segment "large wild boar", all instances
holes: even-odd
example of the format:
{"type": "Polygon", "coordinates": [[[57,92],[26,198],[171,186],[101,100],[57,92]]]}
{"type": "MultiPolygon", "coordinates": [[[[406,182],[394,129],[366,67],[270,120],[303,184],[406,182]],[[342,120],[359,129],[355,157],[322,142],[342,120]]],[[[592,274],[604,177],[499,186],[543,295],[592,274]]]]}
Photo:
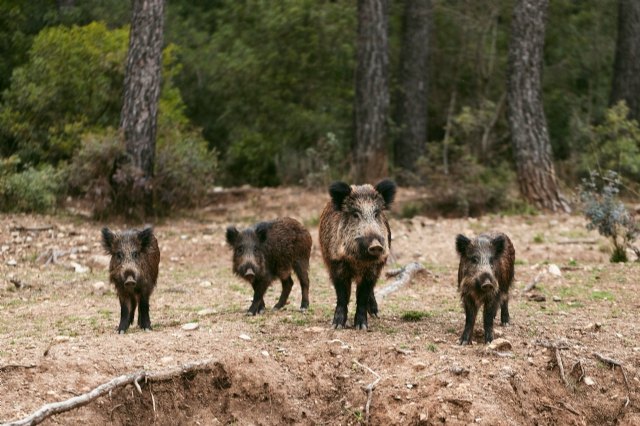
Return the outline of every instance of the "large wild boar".
{"type": "Polygon", "coordinates": [[[501,311],[501,325],[507,325],[510,320],[508,306],[509,290],[513,282],[514,274],[515,250],[508,236],[502,233],[482,234],[472,240],[461,234],[456,237],[456,249],[460,257],[458,276],[458,287],[465,312],[465,327],[459,343],[463,345],[472,344],[472,336],[477,314],[480,307],[484,304],[483,315],[484,335],[485,343],[490,343],[493,339],[493,322],[499,306],[501,311]]]}
{"type": "Polygon", "coordinates": [[[286,217],[267,222],[262,222],[242,231],[233,226],[228,227],[226,231],[226,241],[233,250],[233,272],[250,283],[254,291],[253,301],[248,310],[246,315],[253,315],[264,312],[265,304],[263,297],[268,287],[275,279],[280,278],[282,285],[282,292],[278,301],[273,309],[278,310],[285,306],[293,285],[291,270],[295,272],[300,282],[302,294],[301,311],[306,311],[309,306],[309,280],[308,276],[312,239],[310,234],[299,221],[286,217]]]}
{"type": "Polygon", "coordinates": [[[389,254],[391,243],[391,232],[385,213],[394,200],[396,189],[395,183],[389,180],[383,180],[374,187],[368,184],[351,186],[343,182],[335,182],[328,188],[331,199],[325,207],[320,218],[319,235],[322,254],[337,295],[337,302],[333,322],[334,328],[341,328],[346,325],[352,281],[356,282],[356,311],[354,321],[355,328],[366,330],[368,326],[367,311],[374,317],[379,313],[374,294],[374,287],[389,254]]]}
{"type": "Polygon", "coordinates": [[[105,226],[102,230],[102,243],[104,248],[111,257],[109,269],[110,281],[115,285],[121,308],[120,321],[117,332],[123,334],[133,322],[136,309],[139,308],[138,321],[139,327],[145,330],[151,330],[151,324],[149,312],[149,301],[157,281],[160,254],[156,238],[151,227],[140,230],[129,230],[121,232],[113,232],[105,226]]]}

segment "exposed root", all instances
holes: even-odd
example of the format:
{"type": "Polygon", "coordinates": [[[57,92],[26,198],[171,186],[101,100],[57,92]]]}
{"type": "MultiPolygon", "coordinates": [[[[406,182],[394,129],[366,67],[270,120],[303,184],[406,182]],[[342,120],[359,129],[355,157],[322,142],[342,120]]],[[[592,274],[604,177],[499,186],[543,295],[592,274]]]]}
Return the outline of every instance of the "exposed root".
{"type": "Polygon", "coordinates": [[[569,387],[569,384],[567,380],[564,372],[564,368],[561,355],[560,353],[560,349],[556,346],[555,351],[556,362],[559,368],[561,378],[566,387],[569,387]]]}
{"type": "Polygon", "coordinates": [[[5,371],[7,371],[15,369],[29,369],[37,367],[37,365],[33,364],[24,365],[20,364],[8,364],[0,366],[0,372],[5,371]]]}
{"type": "Polygon", "coordinates": [[[388,285],[376,292],[376,297],[381,299],[398,290],[410,282],[415,274],[427,270],[419,263],[413,262],[408,264],[404,267],[399,269],[388,271],[386,274],[387,277],[397,277],[394,282],[388,285]]]}
{"type": "Polygon", "coordinates": [[[381,376],[373,370],[367,366],[362,364],[355,359],[354,358],[353,363],[368,371],[373,374],[376,378],[373,382],[367,385],[362,388],[367,395],[367,400],[365,406],[365,424],[369,424],[370,410],[370,406],[372,398],[372,394],[374,389],[377,384],[381,379],[381,376]]]}
{"type": "Polygon", "coordinates": [[[622,373],[627,393],[626,399],[624,407],[628,406],[630,402],[630,389],[627,377],[626,372],[621,362],[611,358],[606,357],[598,353],[592,354],[599,360],[604,363],[611,366],[614,370],[616,366],[619,367],[622,373]]]}

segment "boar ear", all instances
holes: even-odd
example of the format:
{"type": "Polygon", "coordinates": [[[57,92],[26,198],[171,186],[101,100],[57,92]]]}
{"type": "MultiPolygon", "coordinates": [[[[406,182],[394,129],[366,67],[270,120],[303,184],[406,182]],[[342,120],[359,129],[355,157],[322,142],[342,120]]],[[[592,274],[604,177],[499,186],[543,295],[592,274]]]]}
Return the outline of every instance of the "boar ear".
{"type": "Polygon", "coordinates": [[[153,232],[153,228],[149,226],[138,232],[138,238],[141,244],[141,251],[145,251],[150,245],[151,244],[154,233],[153,232]]]}
{"type": "Polygon", "coordinates": [[[344,199],[351,193],[351,188],[348,184],[344,182],[339,181],[331,184],[329,188],[329,193],[331,197],[334,206],[336,210],[341,210],[344,199]]]}
{"type": "Polygon", "coordinates": [[[495,257],[499,257],[504,251],[505,245],[505,239],[504,235],[499,235],[492,239],[492,245],[494,246],[495,250],[495,257]]]}
{"type": "Polygon", "coordinates": [[[375,187],[376,191],[381,194],[385,202],[385,208],[389,208],[393,202],[395,197],[396,189],[396,184],[390,180],[386,179],[379,182],[375,187]]]}
{"type": "Polygon", "coordinates": [[[267,236],[267,232],[270,227],[270,224],[266,222],[260,222],[256,227],[255,232],[257,236],[260,243],[264,243],[266,240],[267,236]]]}
{"type": "Polygon", "coordinates": [[[233,246],[235,243],[239,235],[239,232],[235,226],[229,226],[226,230],[226,240],[229,245],[233,246]]]}
{"type": "Polygon", "coordinates": [[[465,236],[461,234],[458,234],[456,238],[456,250],[460,256],[464,256],[468,247],[470,243],[470,239],[465,236]]]}
{"type": "Polygon", "coordinates": [[[115,238],[115,234],[107,227],[104,227],[101,232],[102,234],[102,245],[105,250],[108,254],[113,254],[113,246],[115,238]]]}

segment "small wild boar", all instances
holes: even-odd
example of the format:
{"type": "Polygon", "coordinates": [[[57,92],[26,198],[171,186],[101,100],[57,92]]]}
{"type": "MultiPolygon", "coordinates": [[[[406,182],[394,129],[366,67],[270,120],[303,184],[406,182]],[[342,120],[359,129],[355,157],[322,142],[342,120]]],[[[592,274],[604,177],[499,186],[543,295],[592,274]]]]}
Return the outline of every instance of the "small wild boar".
{"type": "Polygon", "coordinates": [[[485,343],[490,343],[493,339],[493,322],[499,306],[501,311],[501,322],[503,326],[508,324],[510,320],[508,305],[509,290],[513,282],[514,274],[515,250],[508,236],[502,233],[482,234],[472,240],[461,234],[456,237],[456,249],[460,257],[458,276],[458,287],[465,312],[465,327],[459,343],[463,345],[471,344],[474,325],[479,308],[484,304],[483,315],[484,335],[485,343]]]}
{"type": "Polygon", "coordinates": [[[343,182],[335,182],[328,188],[331,199],[326,205],[320,217],[319,234],[322,255],[337,295],[337,302],[333,322],[334,328],[341,328],[346,325],[352,281],[356,281],[356,311],[354,321],[355,328],[366,330],[368,326],[367,311],[373,316],[378,316],[378,308],[374,293],[374,287],[389,254],[391,243],[391,232],[385,213],[394,200],[396,189],[395,183],[389,180],[384,180],[375,185],[349,185],[343,182]]]}
{"type": "Polygon", "coordinates": [[[109,269],[110,281],[115,285],[121,308],[120,321],[117,332],[123,335],[133,322],[136,308],[139,307],[138,322],[139,327],[145,330],[151,330],[151,323],[149,313],[149,301],[157,281],[160,254],[158,244],[151,227],[140,230],[133,229],[120,232],[113,232],[106,227],[102,229],[102,245],[111,258],[109,269]]]}
{"type": "Polygon", "coordinates": [[[246,315],[253,315],[264,312],[265,304],[263,297],[268,287],[275,279],[280,278],[282,285],[282,292],[278,301],[273,309],[278,310],[285,306],[293,285],[291,270],[295,272],[300,282],[302,294],[301,311],[306,311],[309,306],[309,280],[308,276],[312,239],[310,233],[297,221],[291,218],[285,217],[268,222],[262,222],[242,231],[233,226],[228,227],[226,231],[226,241],[233,250],[233,272],[251,284],[254,291],[253,301],[248,310],[246,315]]]}

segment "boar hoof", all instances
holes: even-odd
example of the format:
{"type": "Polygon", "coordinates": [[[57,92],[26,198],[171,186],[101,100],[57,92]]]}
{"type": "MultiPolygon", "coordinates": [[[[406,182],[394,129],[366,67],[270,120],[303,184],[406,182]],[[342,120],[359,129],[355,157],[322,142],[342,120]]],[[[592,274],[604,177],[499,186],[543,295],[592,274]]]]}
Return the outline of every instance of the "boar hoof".
{"type": "Polygon", "coordinates": [[[126,330],[119,329],[118,331],[117,329],[117,333],[120,334],[125,334],[126,330]]]}
{"type": "Polygon", "coordinates": [[[272,311],[278,311],[282,309],[284,307],[278,304],[276,304],[272,309],[272,311]]]}
{"type": "Polygon", "coordinates": [[[459,344],[464,346],[468,345],[472,345],[472,342],[470,340],[466,340],[460,339],[459,344]]]}
{"type": "Polygon", "coordinates": [[[301,307],[300,310],[301,313],[306,313],[308,310],[308,308],[306,307],[301,307]]]}
{"type": "Polygon", "coordinates": [[[333,328],[339,330],[344,328],[346,327],[342,324],[333,324],[333,328]]]}
{"type": "Polygon", "coordinates": [[[367,324],[357,324],[355,328],[358,330],[365,330],[365,332],[368,328],[367,324]]]}
{"type": "Polygon", "coordinates": [[[250,311],[252,310],[249,310],[246,312],[246,316],[255,316],[256,314],[257,313],[250,311]]]}

